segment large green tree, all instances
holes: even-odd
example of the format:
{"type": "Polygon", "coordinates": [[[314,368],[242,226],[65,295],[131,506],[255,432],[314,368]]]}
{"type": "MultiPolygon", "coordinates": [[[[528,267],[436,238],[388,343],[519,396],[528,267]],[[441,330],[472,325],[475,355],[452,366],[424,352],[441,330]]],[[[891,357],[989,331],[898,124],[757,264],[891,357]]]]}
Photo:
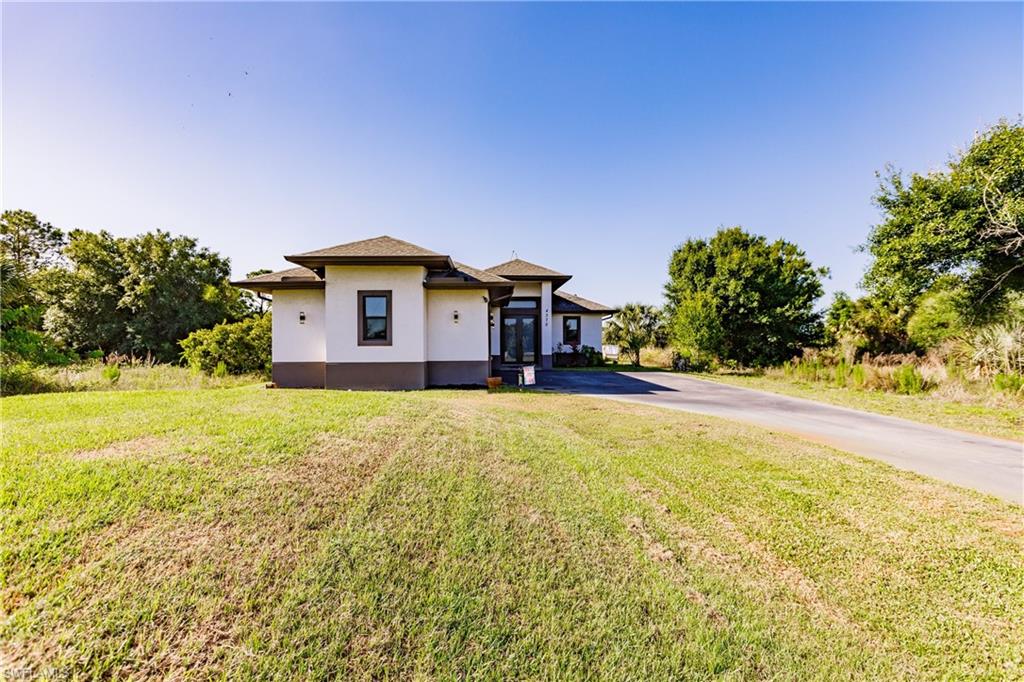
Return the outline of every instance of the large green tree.
{"type": "Polygon", "coordinates": [[[970,308],[980,313],[995,309],[1008,292],[1024,290],[1024,127],[1001,122],[978,136],[966,150],[952,157],[945,170],[906,177],[890,168],[882,177],[875,200],[884,215],[882,221],[872,229],[865,248],[874,257],[862,283],[871,293],[897,307],[910,307],[942,277],[957,279],[965,291],[970,308]]]}
{"type": "Polygon", "coordinates": [[[7,210],[0,215],[0,257],[10,261],[22,276],[27,276],[38,272],[58,263],[65,240],[64,232],[41,220],[34,213],[24,210],[7,210]]]}
{"type": "Polygon", "coordinates": [[[720,229],[711,239],[690,239],[674,251],[669,266],[669,279],[665,291],[674,345],[679,352],[700,354],[752,366],[776,363],[790,357],[802,347],[817,340],[820,334],[820,316],[814,311],[815,302],[823,293],[821,278],[827,275],[827,268],[815,268],[796,244],[783,240],[769,242],[765,237],[749,234],[739,227],[720,229]]]}
{"type": "Polygon", "coordinates": [[[71,266],[53,278],[50,304],[45,317],[46,328],[59,339],[78,349],[99,349],[143,356],[149,354],[161,361],[175,361],[179,354],[178,342],[192,331],[237,318],[246,313],[237,290],[228,285],[229,261],[208,249],[199,247],[195,239],[157,231],[126,238],[116,237],[106,232],[95,233],[78,230],[72,232],[64,253],[71,266]]]}
{"type": "Polygon", "coordinates": [[[65,362],[70,358],[41,330],[46,286],[54,269],[61,261],[61,248],[65,242],[64,233],[26,210],[9,210],[0,215],[0,348],[4,362],[22,360],[43,363],[65,362]]]}

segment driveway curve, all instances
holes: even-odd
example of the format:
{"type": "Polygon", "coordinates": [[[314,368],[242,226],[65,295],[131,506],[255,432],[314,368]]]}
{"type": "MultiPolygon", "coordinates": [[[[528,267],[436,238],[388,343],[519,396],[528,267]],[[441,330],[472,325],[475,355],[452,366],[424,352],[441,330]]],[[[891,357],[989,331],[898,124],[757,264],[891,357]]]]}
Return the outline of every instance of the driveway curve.
{"type": "Polygon", "coordinates": [[[994,495],[1024,505],[1024,443],[985,437],[928,425],[903,419],[717,383],[665,372],[555,371],[537,373],[539,389],[637,402],[742,421],[797,435],[850,452],[882,460],[897,467],[994,495]]]}

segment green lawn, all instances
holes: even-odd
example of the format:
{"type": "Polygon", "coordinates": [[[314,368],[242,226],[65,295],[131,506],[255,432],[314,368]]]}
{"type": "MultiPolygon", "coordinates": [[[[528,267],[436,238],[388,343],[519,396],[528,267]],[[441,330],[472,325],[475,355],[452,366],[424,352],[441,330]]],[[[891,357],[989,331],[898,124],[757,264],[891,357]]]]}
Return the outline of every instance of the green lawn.
{"type": "Polygon", "coordinates": [[[757,375],[721,374],[703,374],[699,378],[760,390],[772,392],[919,421],[943,427],[1014,440],[1024,440],[1024,403],[1007,398],[998,405],[963,402],[945,399],[930,393],[906,395],[887,392],[835,387],[823,382],[808,382],[785,377],[757,375]]]}
{"type": "Polygon", "coordinates": [[[294,679],[377,678],[832,679],[1021,678],[1024,674],[1024,522],[1021,508],[797,439],[707,417],[566,395],[438,391],[378,393],[245,389],[55,394],[3,398],[3,449],[0,464],[0,661],[16,668],[54,666],[82,677],[267,678],[294,679]]]}

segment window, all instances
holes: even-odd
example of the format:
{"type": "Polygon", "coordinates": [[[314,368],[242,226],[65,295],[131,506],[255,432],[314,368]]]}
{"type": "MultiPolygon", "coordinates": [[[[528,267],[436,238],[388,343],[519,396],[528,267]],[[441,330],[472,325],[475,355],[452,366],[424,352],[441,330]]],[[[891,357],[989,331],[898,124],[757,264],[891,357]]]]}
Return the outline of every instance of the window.
{"type": "Polygon", "coordinates": [[[509,308],[522,308],[526,309],[539,307],[539,299],[535,298],[512,298],[505,306],[509,308]]]}
{"type": "Polygon", "coordinates": [[[581,336],[580,333],[580,316],[565,316],[563,319],[563,343],[569,345],[576,345],[580,343],[581,336]]]}
{"type": "Polygon", "coordinates": [[[391,305],[391,291],[358,291],[358,345],[391,345],[392,314],[391,305]]]}

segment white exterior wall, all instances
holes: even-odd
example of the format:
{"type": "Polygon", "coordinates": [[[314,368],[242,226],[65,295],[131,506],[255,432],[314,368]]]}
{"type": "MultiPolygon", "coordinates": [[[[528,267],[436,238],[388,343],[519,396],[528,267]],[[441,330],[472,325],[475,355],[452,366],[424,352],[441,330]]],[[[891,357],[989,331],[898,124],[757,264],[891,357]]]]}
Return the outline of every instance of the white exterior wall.
{"type": "MultiPolygon", "coordinates": [[[[579,314],[581,331],[581,345],[590,346],[600,351],[602,347],[602,333],[603,329],[602,322],[603,314],[595,313],[583,314],[579,314]]],[[[556,313],[553,318],[552,352],[558,352],[558,345],[563,343],[563,319],[566,315],[556,313]]],[[[566,347],[566,352],[570,351],[566,347]]]]}
{"type": "Polygon", "coordinates": [[[487,361],[490,334],[488,327],[489,305],[486,301],[488,290],[447,290],[433,289],[426,292],[427,315],[427,359],[431,361],[487,361]],[[460,314],[458,322],[453,321],[455,310],[460,314]]]}
{"type": "Polygon", "coordinates": [[[500,355],[501,312],[501,308],[497,307],[490,307],[490,314],[493,318],[493,325],[490,329],[490,351],[492,356],[500,355]]]}
{"type": "Polygon", "coordinates": [[[326,363],[352,362],[425,362],[427,349],[426,291],[423,286],[426,270],[420,266],[327,266],[325,270],[326,303],[325,307],[326,363]],[[358,309],[357,292],[362,290],[390,290],[392,294],[392,344],[388,346],[358,346],[358,309]]]}
{"type": "Polygon", "coordinates": [[[515,282],[513,289],[513,297],[540,297],[542,294],[540,282],[515,282]]]}
{"type": "Polygon", "coordinates": [[[552,297],[552,283],[549,281],[543,281],[541,285],[540,318],[541,327],[540,342],[540,347],[542,355],[550,355],[553,346],[551,301],[552,297]]]}
{"type": "Polygon", "coordinates": [[[325,323],[324,290],[295,289],[293,290],[275,290],[272,297],[272,362],[323,362],[325,358],[325,323]],[[299,312],[305,312],[305,322],[300,325],[299,312]]]}

